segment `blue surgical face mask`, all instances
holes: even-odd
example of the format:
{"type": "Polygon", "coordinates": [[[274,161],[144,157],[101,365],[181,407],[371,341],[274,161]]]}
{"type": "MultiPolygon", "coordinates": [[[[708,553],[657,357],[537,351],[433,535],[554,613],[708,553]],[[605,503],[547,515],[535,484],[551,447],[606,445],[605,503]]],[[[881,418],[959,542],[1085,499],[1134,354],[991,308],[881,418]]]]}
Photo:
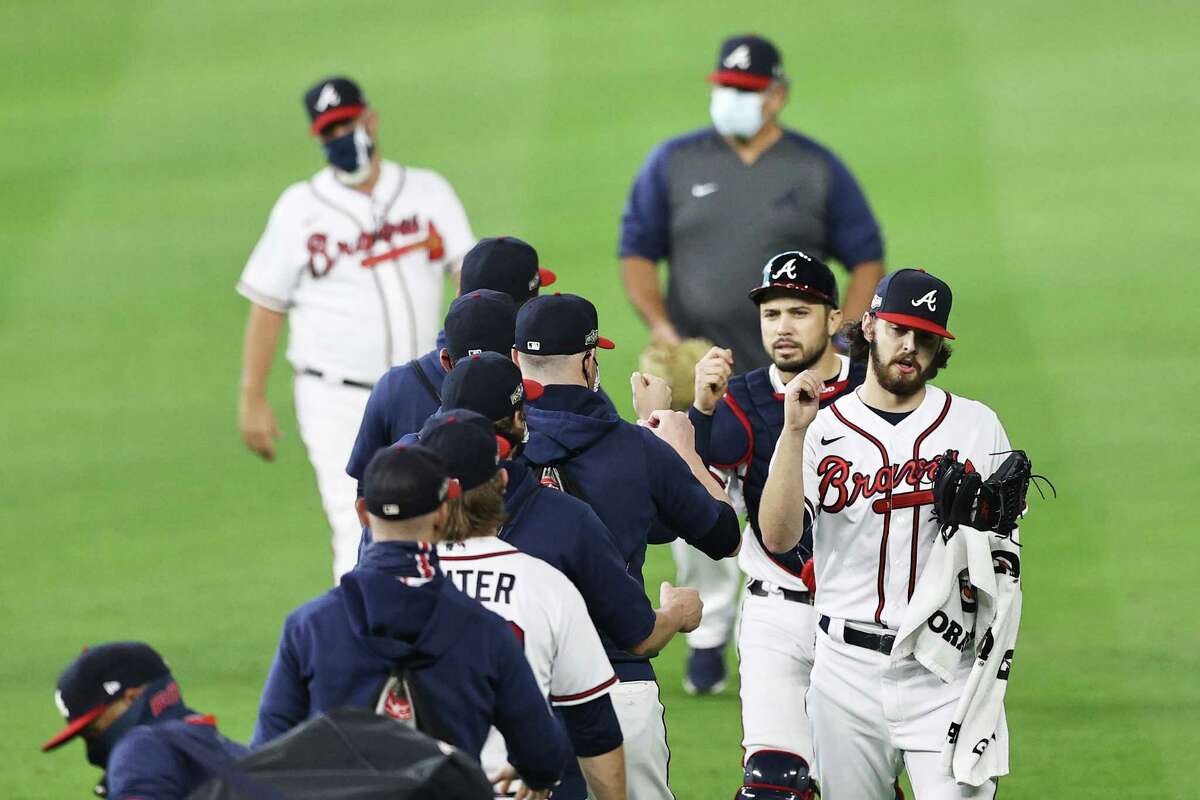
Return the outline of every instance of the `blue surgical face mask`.
{"type": "Polygon", "coordinates": [[[724,136],[733,136],[744,139],[754,136],[764,125],[763,110],[764,94],[759,92],[746,92],[730,87],[719,86],[713,88],[710,105],[710,115],[717,132],[724,136]]]}
{"type": "Polygon", "coordinates": [[[363,182],[369,176],[371,168],[371,159],[374,152],[374,144],[363,125],[359,124],[351,131],[325,143],[324,148],[327,160],[333,168],[335,176],[342,183],[348,185],[356,185],[363,182]]]}

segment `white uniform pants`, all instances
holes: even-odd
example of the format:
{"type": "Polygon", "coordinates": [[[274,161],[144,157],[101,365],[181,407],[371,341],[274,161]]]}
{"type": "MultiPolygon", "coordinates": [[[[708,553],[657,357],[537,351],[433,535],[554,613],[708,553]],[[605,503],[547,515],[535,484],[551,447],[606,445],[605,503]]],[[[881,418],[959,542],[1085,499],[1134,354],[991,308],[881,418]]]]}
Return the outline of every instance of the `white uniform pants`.
{"type": "Polygon", "coordinates": [[[355,508],[356,481],[345,473],[345,469],[360,426],[369,391],[309,375],[297,374],[294,381],[294,397],[299,430],[315,474],[324,510],[332,532],[333,570],[334,582],[356,565],[361,529],[355,508]]]}
{"type": "Polygon", "coordinates": [[[745,592],[737,636],[743,733],[742,743],[746,758],[759,750],[777,750],[796,754],[813,766],[812,734],[805,703],[814,657],[816,616],[812,605],[784,599],[780,593],[768,586],[768,596],[761,597],[745,592]]]}
{"type": "Polygon", "coordinates": [[[842,621],[832,620],[829,635],[819,631],[807,705],[812,722],[817,774],[820,780],[823,800],[893,800],[893,783],[903,765],[907,770],[917,800],[992,800],[997,786],[993,780],[978,788],[960,786],[940,768],[941,752],[949,723],[971,667],[973,654],[968,648],[958,679],[948,685],[909,657],[892,666],[889,656],[841,641],[842,621]]]}
{"type": "MultiPolygon", "coordinates": [[[[659,687],[655,681],[635,681],[617,683],[611,691],[611,699],[622,732],[626,769],[627,794],[630,800],[674,800],[674,796],[668,786],[668,767],[670,756],[665,727],[665,711],[659,699],[659,687]]],[[[589,798],[595,799],[589,791],[589,798]]]]}
{"type": "Polygon", "coordinates": [[[686,634],[687,645],[693,649],[705,649],[724,646],[729,640],[735,620],[741,577],[736,558],[728,558],[714,561],[679,538],[670,543],[677,570],[676,585],[695,588],[699,592],[703,605],[703,614],[700,626],[693,632],[686,634]]]}

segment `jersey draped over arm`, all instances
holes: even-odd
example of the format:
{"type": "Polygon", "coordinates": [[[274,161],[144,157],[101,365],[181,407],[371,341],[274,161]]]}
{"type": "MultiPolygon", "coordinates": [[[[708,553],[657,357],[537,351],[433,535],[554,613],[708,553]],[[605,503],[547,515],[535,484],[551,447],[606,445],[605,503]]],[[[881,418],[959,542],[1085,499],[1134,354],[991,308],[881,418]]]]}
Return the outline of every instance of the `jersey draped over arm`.
{"type": "Polygon", "coordinates": [[[668,257],[670,249],[668,184],[666,171],[669,152],[667,145],[663,144],[655,148],[648,156],[635,179],[621,218],[619,253],[621,258],[636,256],[655,262],[668,257]]]}

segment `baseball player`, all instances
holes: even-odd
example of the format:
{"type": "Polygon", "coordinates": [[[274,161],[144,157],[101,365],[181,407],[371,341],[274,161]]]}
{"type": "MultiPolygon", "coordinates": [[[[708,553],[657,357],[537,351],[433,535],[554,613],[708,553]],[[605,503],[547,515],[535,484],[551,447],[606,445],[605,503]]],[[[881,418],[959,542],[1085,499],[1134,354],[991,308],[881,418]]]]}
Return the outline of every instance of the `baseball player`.
{"type": "Polygon", "coordinates": [[[955,396],[928,383],[950,359],[948,321],[953,297],[947,283],[923,271],[907,269],[889,275],[878,285],[869,310],[850,334],[851,356],[870,358],[864,384],[818,411],[825,378],[818,370],[804,371],[785,386],[783,426],[762,498],[759,519],[764,546],[773,554],[787,554],[807,536],[813,537],[818,631],[807,708],[812,721],[816,771],[825,800],[890,800],[901,765],[906,769],[918,799],[993,798],[997,782],[992,778],[978,788],[958,784],[939,764],[949,723],[974,661],[974,648],[966,647],[948,684],[909,657],[891,660],[892,642],[939,530],[931,509],[930,479],[941,455],[950,449],[985,476],[993,473],[1011,447],[995,412],[979,402],[955,396]]]}
{"type": "MultiPolygon", "coordinates": [[[[449,582],[507,620],[521,641],[539,686],[559,713],[593,796],[602,800],[625,800],[625,773],[621,731],[608,693],[618,681],[578,591],[562,573],[540,559],[523,553],[497,535],[506,518],[504,496],[508,475],[499,462],[497,443],[507,455],[508,441],[495,436],[490,419],[463,409],[449,409],[430,418],[420,433],[421,444],[444,458],[464,494],[451,504],[445,539],[438,545],[440,564],[449,582]]],[[[503,737],[493,728],[480,761],[494,781],[507,773],[508,762],[503,737]]],[[[584,800],[588,792],[580,785],[573,795],[556,787],[554,795],[561,800],[584,800]]]]}
{"type": "Polygon", "coordinates": [[[385,448],[375,455],[364,474],[364,497],[374,538],[357,567],[342,578],[340,586],[299,607],[286,619],[279,647],[265,686],[252,742],[256,746],[279,736],[313,715],[344,706],[373,708],[401,720],[478,758],[493,725],[504,734],[511,763],[537,798],[545,798],[563,770],[567,751],[560,729],[508,623],[458,591],[441,572],[433,543],[444,537],[449,511],[447,503],[461,492],[441,457],[420,446],[385,448]]]}
{"type": "Polygon", "coordinates": [[[345,77],[332,77],[319,82],[303,95],[313,134],[321,142],[329,165],[307,180],[289,186],[274,205],[265,230],[242,273],[237,289],[251,304],[244,340],[238,426],[246,446],[270,462],[279,430],[266,393],[268,375],[285,318],[289,325],[287,356],[295,375],[294,392],[297,420],[332,531],[335,577],[353,567],[359,533],[354,507],[354,483],[344,474],[345,465],[373,383],[390,367],[414,359],[434,347],[445,278],[475,241],[461,204],[446,179],[429,170],[407,167],[381,159],[377,146],[379,121],[357,84],[345,77]]]}
{"type": "Polygon", "coordinates": [[[803,371],[811,370],[821,377],[825,387],[819,402],[824,407],[863,383],[865,366],[835,352],[831,339],[841,326],[834,275],[826,265],[802,252],[790,251],[776,255],[764,266],[761,283],[748,294],[759,311],[762,344],[773,364],[731,377],[734,364],[729,350],[714,348],[696,366],[695,402],[689,414],[696,430],[696,448],[707,463],[723,471],[740,490],[749,520],[737,562],[748,577],[737,635],[741,692],[745,781],[744,797],[756,797],[752,784],[786,785],[809,776],[812,757],[810,726],[804,703],[812,663],[816,621],[810,582],[805,582],[805,564],[811,557],[811,539],[805,538],[785,553],[773,553],[764,546],[759,525],[759,503],[784,416],[783,397],[786,384],[803,371]]]}
{"type": "Polygon", "coordinates": [[[114,642],[88,648],[60,675],[54,699],[68,724],[42,747],[43,753],[58,748],[77,736],[85,740],[87,761],[106,772],[95,794],[119,800],[186,798],[214,773],[209,765],[228,765],[250,752],[246,748],[219,734],[214,716],[196,713],[184,703],[178,686],[165,661],[151,646],[140,642],[114,642]]]}

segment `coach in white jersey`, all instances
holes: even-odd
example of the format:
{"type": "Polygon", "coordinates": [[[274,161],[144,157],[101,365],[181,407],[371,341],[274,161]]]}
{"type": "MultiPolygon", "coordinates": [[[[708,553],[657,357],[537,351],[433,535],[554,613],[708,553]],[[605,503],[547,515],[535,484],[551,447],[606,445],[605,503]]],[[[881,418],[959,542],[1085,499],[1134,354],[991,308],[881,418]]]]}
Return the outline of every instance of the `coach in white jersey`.
{"type": "Polygon", "coordinates": [[[461,203],[445,179],[433,171],[402,166],[382,159],[377,148],[378,118],[356,83],[344,77],[332,77],[315,84],[304,96],[313,135],[319,138],[329,165],[308,179],[289,186],[274,205],[265,230],[242,273],[236,290],[251,302],[244,342],[238,425],[245,445],[267,461],[274,459],[278,426],[266,394],[267,378],[285,319],[290,323],[287,357],[295,373],[294,392],[298,423],[333,533],[335,578],[355,565],[360,532],[354,507],[355,485],[344,471],[372,385],[388,369],[434,349],[442,309],[444,279],[475,241],[461,203]]]}
{"type": "Polygon", "coordinates": [[[822,383],[819,374],[807,370],[788,383],[785,393],[785,419],[762,500],[760,518],[765,545],[773,552],[787,552],[810,528],[814,547],[818,628],[816,653],[807,700],[815,748],[815,768],[824,800],[891,800],[900,766],[906,768],[918,800],[995,797],[996,781],[992,778],[979,787],[959,785],[941,765],[941,754],[955,707],[964,690],[975,656],[968,632],[956,644],[963,654],[948,684],[909,657],[890,659],[895,636],[939,530],[932,514],[931,478],[939,457],[948,450],[986,476],[992,474],[1011,447],[996,413],[981,403],[952,395],[927,383],[950,358],[947,326],[952,299],[948,284],[920,270],[900,270],[879,283],[870,309],[850,335],[852,356],[870,355],[864,385],[817,412],[822,383]]]}
{"type": "MultiPolygon", "coordinates": [[[[563,574],[545,562],[521,552],[497,536],[506,519],[504,501],[507,472],[498,465],[499,456],[507,455],[508,441],[496,436],[490,419],[465,409],[450,409],[431,417],[420,432],[420,444],[445,458],[453,477],[458,478],[464,494],[451,504],[445,537],[439,545],[440,566],[450,582],[508,621],[523,646],[535,678],[564,723],[588,786],[589,796],[601,800],[623,800],[626,796],[623,736],[608,692],[618,681],[579,591],[563,574]]],[[[509,769],[504,738],[493,728],[481,756],[482,767],[495,780],[501,777],[499,797],[509,797],[515,772],[509,769]]],[[[554,790],[555,800],[584,800],[582,787],[578,796],[564,794],[565,785],[554,790]]]]}

